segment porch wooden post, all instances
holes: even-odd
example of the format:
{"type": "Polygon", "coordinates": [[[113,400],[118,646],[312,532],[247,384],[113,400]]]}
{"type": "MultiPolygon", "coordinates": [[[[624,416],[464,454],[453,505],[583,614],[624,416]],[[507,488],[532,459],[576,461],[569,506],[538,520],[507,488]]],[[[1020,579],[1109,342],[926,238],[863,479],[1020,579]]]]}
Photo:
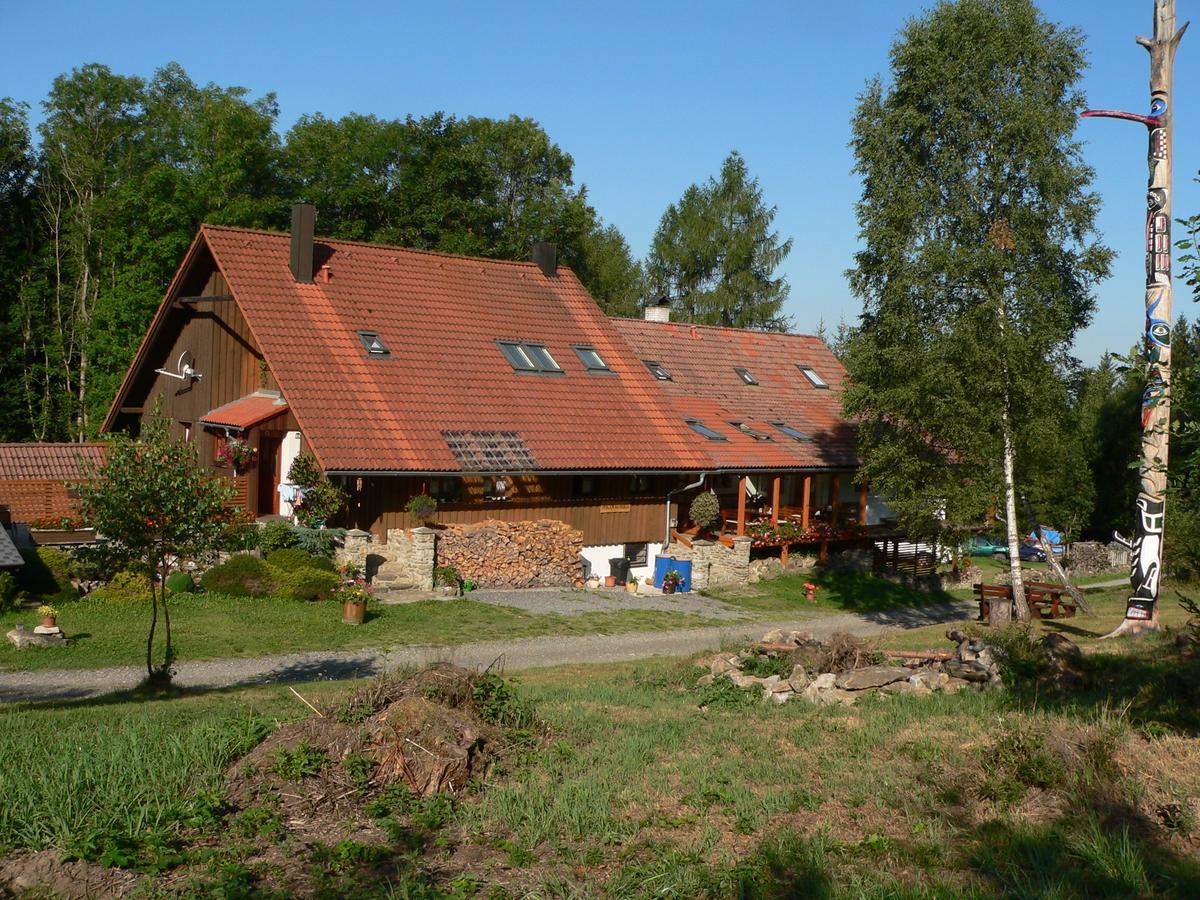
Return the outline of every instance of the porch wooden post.
{"type": "Polygon", "coordinates": [[[773,478],[772,489],[772,508],[771,523],[773,528],[778,525],[778,518],[781,490],[781,476],[776,474],[773,478]]]}
{"type": "Polygon", "coordinates": [[[868,486],[865,481],[860,487],[859,506],[858,523],[860,527],[865,527],[867,522],[868,502],[868,486]]]}
{"type": "Polygon", "coordinates": [[[831,477],[831,515],[830,528],[836,528],[838,523],[840,507],[840,474],[834,473],[831,477]]]}
{"type": "Polygon", "coordinates": [[[810,520],[812,475],[805,475],[803,481],[802,504],[802,528],[807,531],[810,525],[810,520]]]}
{"type": "Polygon", "coordinates": [[[745,534],[746,504],[746,499],[747,477],[743,475],[739,478],[738,493],[737,522],[737,529],[736,534],[740,536],[745,534]]]}

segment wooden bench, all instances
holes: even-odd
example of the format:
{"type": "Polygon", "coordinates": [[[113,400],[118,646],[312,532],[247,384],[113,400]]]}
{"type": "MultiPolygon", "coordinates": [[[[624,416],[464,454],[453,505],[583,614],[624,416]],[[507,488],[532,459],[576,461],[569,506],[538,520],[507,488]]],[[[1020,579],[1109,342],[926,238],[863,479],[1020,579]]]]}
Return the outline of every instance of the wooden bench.
{"type": "MultiPolygon", "coordinates": [[[[1076,614],[1077,608],[1074,600],[1066,589],[1060,586],[1038,582],[1026,583],[1026,600],[1031,610],[1041,618],[1055,619],[1072,617],[1076,614]]],[[[992,602],[1006,600],[1012,605],[1013,601],[1012,587],[1008,585],[980,584],[974,584],[974,593],[980,605],[980,621],[986,621],[990,614],[990,606],[992,602]]]]}

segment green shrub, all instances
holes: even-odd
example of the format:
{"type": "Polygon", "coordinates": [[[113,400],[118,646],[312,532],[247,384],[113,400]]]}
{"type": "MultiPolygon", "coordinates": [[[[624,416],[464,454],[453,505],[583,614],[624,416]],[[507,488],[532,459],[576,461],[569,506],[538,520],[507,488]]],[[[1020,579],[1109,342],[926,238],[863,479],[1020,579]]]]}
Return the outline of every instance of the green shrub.
{"type": "Polygon", "coordinates": [[[103,586],[92,591],[88,597],[102,602],[117,603],[142,603],[149,604],[151,600],[149,580],[147,574],[143,571],[127,569],[118,572],[103,586]]]}
{"type": "Polygon", "coordinates": [[[346,533],[344,529],[294,527],[294,531],[298,539],[298,546],[314,557],[332,558],[336,549],[344,538],[346,533]]]}
{"type": "Polygon", "coordinates": [[[171,574],[168,578],[166,584],[167,590],[172,594],[178,594],[193,593],[195,590],[195,583],[191,574],[187,572],[178,571],[171,574]]]}
{"type": "Polygon", "coordinates": [[[219,549],[233,553],[244,552],[261,549],[261,529],[254,521],[237,523],[230,527],[220,542],[219,549]]]}
{"type": "Polygon", "coordinates": [[[267,554],[280,550],[298,547],[300,543],[295,527],[291,523],[281,520],[277,520],[268,523],[260,528],[258,534],[258,546],[267,554]]]}
{"type": "Polygon", "coordinates": [[[293,571],[303,569],[309,569],[332,573],[337,570],[331,559],[324,557],[316,557],[299,548],[288,548],[267,553],[266,560],[269,566],[281,569],[293,571]]]}
{"type": "Polygon", "coordinates": [[[307,568],[301,568],[291,571],[275,570],[278,584],[275,592],[295,600],[314,601],[327,599],[338,586],[340,579],[336,573],[307,568]]]}
{"type": "Polygon", "coordinates": [[[278,590],[279,580],[276,572],[262,560],[247,554],[236,554],[224,563],[211,569],[202,576],[201,581],[203,588],[207,591],[245,597],[263,597],[278,590]]]}
{"type": "Polygon", "coordinates": [[[9,571],[0,572],[0,612],[6,612],[15,606],[20,596],[20,590],[17,585],[16,579],[9,571]]]}

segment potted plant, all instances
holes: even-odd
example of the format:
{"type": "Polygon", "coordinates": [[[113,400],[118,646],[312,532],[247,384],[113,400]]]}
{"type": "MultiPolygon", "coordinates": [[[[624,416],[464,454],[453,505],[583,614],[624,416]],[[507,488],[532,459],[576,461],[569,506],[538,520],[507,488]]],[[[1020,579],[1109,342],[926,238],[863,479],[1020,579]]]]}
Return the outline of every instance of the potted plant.
{"type": "Polygon", "coordinates": [[[615,575],[609,575],[604,577],[604,581],[605,587],[610,588],[616,587],[617,580],[615,575]]]}
{"type": "Polygon", "coordinates": [[[416,520],[426,524],[430,521],[437,508],[437,500],[426,493],[412,495],[405,506],[406,511],[416,520]]]}
{"type": "Polygon", "coordinates": [[[447,596],[463,596],[465,581],[454,565],[446,564],[435,569],[434,574],[435,584],[440,585],[447,596]]]}
{"type": "Polygon", "coordinates": [[[342,621],[347,624],[360,625],[364,623],[367,604],[371,596],[371,590],[369,585],[360,580],[340,586],[334,593],[334,597],[342,603],[342,621]]]}
{"type": "Polygon", "coordinates": [[[87,526],[83,518],[76,515],[56,517],[43,517],[32,520],[29,524],[30,532],[35,542],[40,545],[47,545],[89,543],[95,539],[95,531],[87,526]]]}
{"type": "Polygon", "coordinates": [[[45,628],[56,628],[56,618],[58,614],[58,610],[50,605],[44,604],[38,607],[37,612],[42,618],[42,626],[45,628]]]}
{"type": "Polygon", "coordinates": [[[219,464],[233,467],[234,475],[242,475],[256,464],[258,450],[246,441],[239,438],[230,437],[224,442],[219,451],[217,460],[219,464]]]}
{"type": "Polygon", "coordinates": [[[682,581],[682,576],[678,570],[672,569],[664,573],[662,581],[662,591],[666,594],[674,594],[682,581]]]}
{"type": "Polygon", "coordinates": [[[708,533],[714,524],[718,523],[720,516],[720,503],[714,491],[708,490],[699,494],[692,500],[689,510],[689,517],[700,533],[708,533]]]}
{"type": "Polygon", "coordinates": [[[626,585],[626,589],[628,593],[633,594],[637,594],[637,582],[634,578],[630,578],[626,585]]]}

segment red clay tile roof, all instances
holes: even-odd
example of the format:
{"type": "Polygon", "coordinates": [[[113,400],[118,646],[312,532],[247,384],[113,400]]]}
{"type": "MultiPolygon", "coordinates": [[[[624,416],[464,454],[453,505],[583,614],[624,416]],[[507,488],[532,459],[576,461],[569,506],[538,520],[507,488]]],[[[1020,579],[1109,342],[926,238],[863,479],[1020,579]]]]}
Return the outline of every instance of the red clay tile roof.
{"type": "Polygon", "coordinates": [[[84,476],[79,463],[80,458],[96,463],[103,462],[104,445],[99,443],[0,443],[0,481],[24,480],[73,481],[83,480],[84,476]]]}
{"type": "Polygon", "coordinates": [[[673,380],[654,382],[681,417],[692,417],[726,437],[727,441],[709,441],[707,450],[721,468],[856,467],[855,430],[841,415],[841,391],[846,373],[838,360],[818,337],[628,319],[613,319],[614,324],[641,359],[661,363],[673,380]],[[779,421],[811,436],[812,442],[798,442],[773,428],[771,421],[779,421]],[[798,368],[803,365],[810,366],[830,385],[827,389],[814,387],[798,368]],[[738,431],[730,422],[742,422],[772,438],[764,442],[738,431]],[[748,385],[736,371],[744,367],[759,383],[748,385]]]}
{"type": "Polygon", "coordinates": [[[298,423],[323,466],[330,471],[462,471],[443,431],[515,432],[542,470],[703,470],[713,464],[704,439],[681,426],[649,372],[568,268],[549,278],[533,263],[504,262],[321,239],[316,242],[315,263],[330,266],[330,283],[297,284],[290,273],[288,235],[204,225],[201,231],[298,423]],[[543,342],[563,368],[564,375],[516,374],[495,341],[543,342]],[[578,343],[595,347],[614,373],[588,374],[571,348],[578,343]],[[375,330],[391,352],[385,358],[369,358],[356,332],[375,330]]]}
{"type": "Polygon", "coordinates": [[[289,405],[277,394],[255,393],[243,397],[217,408],[203,415],[200,420],[204,424],[229,426],[241,430],[247,429],[261,422],[287,411],[289,405]]]}

